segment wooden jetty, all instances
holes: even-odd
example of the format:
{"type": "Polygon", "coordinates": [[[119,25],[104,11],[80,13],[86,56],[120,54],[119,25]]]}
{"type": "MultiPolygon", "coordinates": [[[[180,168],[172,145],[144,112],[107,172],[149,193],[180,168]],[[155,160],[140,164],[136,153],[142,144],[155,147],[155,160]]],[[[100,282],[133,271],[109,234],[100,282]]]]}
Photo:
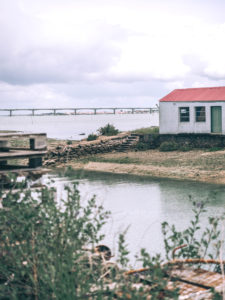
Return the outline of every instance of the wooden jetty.
{"type": "Polygon", "coordinates": [[[45,133],[0,133],[0,172],[11,171],[21,169],[34,169],[38,168],[42,166],[42,160],[43,156],[47,153],[47,137],[45,133]],[[28,158],[28,165],[10,165],[8,161],[15,160],[23,160],[28,158]],[[12,141],[18,140],[17,141],[21,142],[21,139],[28,139],[28,147],[22,146],[13,146],[12,141]]]}
{"type": "MultiPolygon", "coordinates": [[[[166,275],[168,279],[167,285],[163,293],[167,291],[172,291],[176,288],[180,289],[179,290],[179,295],[178,299],[181,300],[189,299],[198,300],[214,299],[213,295],[213,291],[220,295],[224,295],[225,291],[225,280],[224,276],[220,273],[214,272],[200,268],[196,268],[180,264],[182,265],[175,265],[171,266],[171,268],[166,271],[168,272],[166,275]]],[[[152,284],[146,280],[148,277],[148,272],[152,271],[149,269],[143,269],[141,270],[132,270],[127,272],[125,276],[134,276],[140,279],[140,282],[145,282],[145,284],[141,283],[142,289],[149,288],[149,292],[153,288],[152,284]]],[[[140,288],[140,286],[137,287],[140,288]]]]}
{"type": "Polygon", "coordinates": [[[122,114],[129,113],[133,114],[138,113],[151,113],[158,112],[158,107],[138,108],[137,106],[136,108],[132,107],[122,108],[116,107],[107,107],[103,108],[99,107],[101,108],[40,108],[18,109],[0,109],[0,116],[4,116],[6,112],[6,116],[23,116],[27,115],[31,116],[50,115],[84,115],[90,114],[94,115],[101,114],[122,114]]]}

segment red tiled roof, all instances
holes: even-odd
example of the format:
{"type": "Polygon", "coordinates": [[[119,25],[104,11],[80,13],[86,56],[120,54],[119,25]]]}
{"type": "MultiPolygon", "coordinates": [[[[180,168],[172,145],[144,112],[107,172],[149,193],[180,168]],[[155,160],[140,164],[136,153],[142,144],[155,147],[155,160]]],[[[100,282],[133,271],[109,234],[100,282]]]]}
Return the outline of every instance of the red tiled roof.
{"type": "Polygon", "coordinates": [[[191,101],[189,102],[196,101],[225,101],[225,87],[209,87],[207,88],[196,88],[180,89],[176,89],[164,97],[160,99],[160,102],[182,102],[191,101]]]}

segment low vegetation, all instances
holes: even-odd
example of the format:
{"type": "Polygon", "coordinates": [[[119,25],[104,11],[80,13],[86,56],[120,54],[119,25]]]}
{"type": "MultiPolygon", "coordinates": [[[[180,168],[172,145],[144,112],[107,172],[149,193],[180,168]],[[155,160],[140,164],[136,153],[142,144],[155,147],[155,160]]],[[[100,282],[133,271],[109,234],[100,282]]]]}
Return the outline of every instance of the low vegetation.
{"type": "Polygon", "coordinates": [[[132,132],[132,133],[139,134],[159,134],[159,127],[157,126],[151,126],[153,127],[149,127],[137,129],[133,131],[132,132]]]}
{"type": "Polygon", "coordinates": [[[103,127],[99,128],[98,131],[100,135],[106,136],[110,136],[117,135],[119,132],[119,130],[115,128],[115,126],[111,124],[108,123],[108,124],[103,127]]]}
{"type": "Polygon", "coordinates": [[[178,150],[179,146],[176,142],[172,141],[166,141],[162,143],[159,148],[160,151],[173,151],[178,150]]]}
{"type": "Polygon", "coordinates": [[[93,134],[89,134],[87,138],[87,141],[91,141],[96,140],[98,139],[98,135],[91,133],[93,134]]]}
{"type": "MultiPolygon", "coordinates": [[[[53,188],[42,188],[33,193],[29,190],[23,188],[20,184],[18,193],[12,190],[6,191],[1,190],[0,195],[3,207],[0,211],[0,242],[1,246],[0,265],[0,299],[124,299],[149,299],[149,294],[154,299],[177,299],[179,290],[175,288],[171,290],[167,289],[169,266],[160,255],[152,256],[145,249],[141,249],[140,254],[137,258],[144,268],[149,268],[144,281],[138,276],[129,276],[124,273],[128,268],[129,263],[126,243],[124,234],[118,235],[118,252],[115,263],[108,262],[112,254],[108,248],[103,246],[95,247],[103,238],[103,227],[109,216],[109,212],[105,211],[103,207],[98,205],[94,196],[88,200],[81,200],[77,185],[66,187],[66,197],[59,202],[55,199],[56,195],[53,188]],[[135,289],[133,284],[141,284],[141,289],[135,289]],[[109,284],[113,282],[113,286],[109,289],[109,284]]],[[[194,203],[194,217],[187,229],[179,232],[174,226],[164,222],[162,228],[164,239],[166,260],[177,258],[183,259],[190,258],[218,258],[220,250],[223,244],[220,238],[220,217],[210,218],[207,228],[201,229],[201,217],[205,210],[204,203],[194,203]],[[175,247],[180,247],[178,251],[174,251],[175,247]]],[[[10,181],[15,180],[11,176],[10,181]]]]}

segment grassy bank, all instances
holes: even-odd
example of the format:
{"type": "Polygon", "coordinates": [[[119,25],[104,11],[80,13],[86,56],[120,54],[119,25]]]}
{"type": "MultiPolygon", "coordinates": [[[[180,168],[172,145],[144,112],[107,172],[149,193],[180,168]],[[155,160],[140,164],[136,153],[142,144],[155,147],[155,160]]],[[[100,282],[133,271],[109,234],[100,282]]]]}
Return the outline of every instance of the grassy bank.
{"type": "Polygon", "coordinates": [[[92,156],[70,162],[68,163],[74,168],[79,168],[87,170],[123,174],[131,174],[143,176],[150,176],[154,177],[178,179],[185,180],[185,179],[190,180],[222,184],[225,184],[225,173],[223,165],[225,160],[225,150],[217,151],[195,150],[185,152],[179,151],[165,152],[161,152],[158,150],[150,150],[146,151],[142,151],[122,153],[110,153],[92,156]]]}

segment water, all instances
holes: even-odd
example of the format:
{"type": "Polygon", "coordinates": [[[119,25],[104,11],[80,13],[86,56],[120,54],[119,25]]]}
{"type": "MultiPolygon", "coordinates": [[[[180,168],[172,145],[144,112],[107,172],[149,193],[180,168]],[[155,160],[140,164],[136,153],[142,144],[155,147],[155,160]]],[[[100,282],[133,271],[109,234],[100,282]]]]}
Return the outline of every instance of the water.
{"type": "Polygon", "coordinates": [[[57,196],[59,200],[63,195],[63,186],[70,181],[78,181],[82,199],[88,199],[95,194],[99,203],[102,203],[106,209],[111,211],[112,215],[108,223],[105,228],[106,237],[104,243],[111,247],[114,253],[116,253],[116,249],[118,234],[129,228],[127,233],[126,240],[129,246],[131,263],[134,263],[134,256],[141,248],[145,248],[152,254],[159,253],[163,253],[163,241],[161,231],[161,222],[166,221],[170,224],[175,224],[178,229],[183,229],[187,227],[193,215],[192,210],[192,201],[209,201],[207,205],[208,209],[201,222],[203,230],[206,226],[208,216],[217,215],[221,214],[224,210],[225,204],[225,190],[224,186],[206,184],[183,181],[164,180],[147,178],[141,178],[134,176],[122,175],[104,174],[92,172],[70,172],[70,176],[65,176],[63,170],[61,178],[56,174],[46,175],[43,179],[45,183],[49,178],[54,179],[57,187],[57,196]]]}
{"type": "Polygon", "coordinates": [[[112,114],[104,115],[87,115],[65,116],[18,116],[12,117],[0,116],[0,130],[16,130],[21,131],[42,132],[47,133],[48,138],[80,140],[97,131],[100,127],[104,126],[108,123],[112,124],[121,131],[128,131],[143,127],[158,126],[159,124],[159,116],[158,111],[150,114],[120,114],[110,115],[112,114]]]}
{"type": "MultiPolygon", "coordinates": [[[[112,212],[112,216],[105,229],[106,236],[104,243],[110,246],[115,254],[118,235],[129,227],[126,238],[131,253],[130,254],[131,261],[134,262],[134,255],[143,247],[153,254],[158,253],[163,253],[163,242],[161,232],[161,223],[167,220],[170,224],[174,223],[178,229],[183,229],[187,227],[192,216],[192,200],[200,201],[205,200],[209,200],[207,213],[201,223],[203,229],[207,226],[206,221],[208,216],[221,214],[224,210],[225,204],[225,190],[224,186],[206,184],[183,181],[161,180],[124,175],[115,175],[96,173],[80,173],[75,171],[68,176],[59,177],[58,174],[47,174],[42,179],[42,183],[45,183],[52,179],[56,180],[54,184],[57,188],[57,196],[59,200],[64,194],[63,189],[64,185],[74,180],[79,181],[79,187],[82,197],[87,199],[96,194],[98,201],[103,203],[104,207],[112,212]]],[[[97,115],[65,116],[52,116],[0,117],[0,130],[15,130],[39,132],[46,132],[48,137],[62,139],[81,139],[108,123],[114,124],[116,128],[123,131],[158,125],[158,113],[151,114],[97,115]],[[79,133],[86,133],[81,137],[79,133]]]]}

